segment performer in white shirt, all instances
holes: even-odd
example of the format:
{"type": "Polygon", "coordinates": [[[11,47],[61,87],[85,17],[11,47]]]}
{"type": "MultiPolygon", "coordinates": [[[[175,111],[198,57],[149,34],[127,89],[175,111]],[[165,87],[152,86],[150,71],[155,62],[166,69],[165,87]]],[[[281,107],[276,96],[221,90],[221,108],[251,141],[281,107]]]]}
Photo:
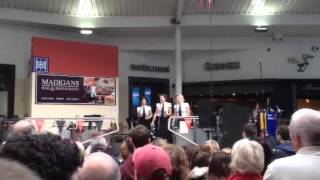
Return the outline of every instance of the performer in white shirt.
{"type": "Polygon", "coordinates": [[[154,115],[152,123],[155,127],[156,131],[156,136],[166,139],[168,142],[172,142],[172,140],[170,132],[169,133],[167,125],[168,123],[168,119],[172,114],[172,107],[171,103],[167,102],[166,103],[167,96],[164,94],[160,94],[159,97],[160,102],[156,104],[156,111],[154,115]]]}
{"type": "Polygon", "coordinates": [[[176,104],[174,106],[174,116],[178,116],[183,117],[190,116],[190,108],[189,103],[185,102],[184,101],[184,96],[181,94],[180,94],[176,96],[176,104]]]}
{"type": "Polygon", "coordinates": [[[141,103],[139,107],[137,107],[137,116],[139,120],[139,124],[145,125],[149,130],[151,130],[151,126],[150,124],[152,120],[153,115],[152,113],[151,106],[148,106],[147,103],[148,102],[146,98],[147,97],[142,97],[140,103],[141,103]]]}

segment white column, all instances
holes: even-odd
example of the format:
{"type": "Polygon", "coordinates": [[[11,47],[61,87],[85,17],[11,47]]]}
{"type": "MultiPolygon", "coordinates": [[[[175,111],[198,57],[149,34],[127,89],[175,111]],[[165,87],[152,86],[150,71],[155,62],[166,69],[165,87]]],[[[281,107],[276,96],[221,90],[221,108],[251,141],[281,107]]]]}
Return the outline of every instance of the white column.
{"type": "Polygon", "coordinates": [[[176,72],[175,85],[175,91],[176,95],[178,94],[182,94],[182,58],[181,41],[181,32],[180,25],[176,25],[175,34],[175,68],[176,72]]]}

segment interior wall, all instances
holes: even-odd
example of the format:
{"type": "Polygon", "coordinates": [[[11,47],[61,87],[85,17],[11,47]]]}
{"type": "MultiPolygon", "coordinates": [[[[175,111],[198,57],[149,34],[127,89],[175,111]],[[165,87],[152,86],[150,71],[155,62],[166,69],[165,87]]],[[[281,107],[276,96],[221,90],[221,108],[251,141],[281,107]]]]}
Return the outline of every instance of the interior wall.
{"type": "MultiPolygon", "coordinates": [[[[312,45],[316,44],[320,45],[320,37],[306,37],[302,36],[296,37],[284,37],[282,41],[273,41],[271,36],[257,36],[255,37],[216,37],[212,39],[212,45],[210,48],[210,38],[205,37],[193,38],[182,38],[183,58],[183,81],[190,82],[207,81],[211,79],[216,80],[249,79],[255,79],[260,78],[258,63],[262,62],[262,78],[320,78],[320,57],[319,52],[315,53],[310,51],[312,45]],[[204,71],[203,66],[205,62],[213,62],[230,61],[239,60],[241,64],[240,70],[230,71],[213,72],[212,77],[209,72],[204,71]],[[301,58],[302,53],[312,54],[316,57],[310,60],[310,65],[304,73],[297,73],[295,64],[288,64],[286,59],[290,56],[301,58]],[[210,55],[208,49],[214,49],[210,55]],[[269,47],[272,51],[266,51],[269,47]]],[[[100,37],[96,36],[84,37],[75,32],[64,32],[62,31],[17,25],[0,24],[0,63],[16,65],[15,115],[23,116],[30,113],[28,103],[33,98],[28,95],[27,88],[30,87],[29,72],[29,61],[31,58],[31,40],[33,36],[44,37],[66,40],[72,40],[105,44],[119,46],[119,97],[120,120],[124,120],[128,115],[128,76],[166,78],[170,79],[170,84],[174,84],[175,77],[174,66],[174,37],[168,38],[145,38],[141,37],[129,38],[123,38],[100,37]],[[158,73],[134,72],[129,69],[131,62],[136,64],[143,63],[153,65],[170,65],[170,74],[158,73]]],[[[171,88],[171,95],[174,94],[173,88],[171,88]]]]}
{"type": "Polygon", "coordinates": [[[6,116],[7,114],[8,109],[7,105],[8,101],[8,92],[6,91],[0,91],[0,103],[1,101],[0,106],[0,113],[1,117],[2,115],[6,116]]]}
{"type": "Polygon", "coordinates": [[[212,80],[217,81],[227,80],[250,79],[271,78],[288,79],[292,78],[296,79],[311,78],[320,78],[320,71],[317,70],[320,68],[320,52],[312,52],[311,47],[315,44],[320,45],[320,37],[289,37],[281,42],[268,42],[266,38],[265,45],[263,45],[261,41],[256,43],[256,47],[250,47],[245,45],[245,41],[242,42],[243,46],[238,45],[237,49],[216,49],[211,52],[207,51],[186,51],[183,56],[184,63],[183,80],[186,82],[191,82],[208,81],[212,80]],[[240,61],[240,69],[234,70],[223,70],[210,72],[204,69],[204,64],[207,62],[213,63],[226,62],[231,62],[234,61],[240,61]],[[294,57],[302,63],[302,54],[309,54],[315,57],[309,60],[310,65],[307,68],[305,72],[297,72],[297,65],[288,63],[288,57],[294,57]],[[246,49],[239,49],[242,47],[246,49]],[[261,64],[261,71],[260,68],[260,62],[261,64]]]}
{"type": "MultiPolygon", "coordinates": [[[[129,89],[128,84],[128,76],[138,77],[159,78],[165,78],[170,80],[170,85],[174,83],[174,53],[166,51],[161,52],[153,51],[155,52],[141,51],[127,51],[123,50],[125,51],[120,51],[119,67],[120,67],[120,85],[119,103],[120,109],[119,116],[120,120],[125,120],[128,116],[129,99],[128,98],[129,89]],[[170,73],[151,72],[135,71],[130,70],[130,64],[141,64],[161,66],[170,66],[170,73]]],[[[170,95],[174,95],[174,90],[171,86],[170,95]]]]}
{"type": "Polygon", "coordinates": [[[112,44],[110,38],[104,37],[97,37],[93,36],[89,37],[80,36],[78,33],[72,32],[64,32],[55,30],[47,29],[42,29],[34,27],[29,27],[21,25],[15,25],[0,23],[0,64],[11,64],[15,65],[16,69],[15,94],[15,105],[14,109],[15,113],[21,117],[26,115],[30,115],[28,104],[30,97],[27,91],[30,82],[28,79],[30,75],[30,66],[29,62],[31,58],[31,43],[32,37],[37,36],[59,39],[66,40],[73,40],[86,42],[103,43],[112,44]]]}

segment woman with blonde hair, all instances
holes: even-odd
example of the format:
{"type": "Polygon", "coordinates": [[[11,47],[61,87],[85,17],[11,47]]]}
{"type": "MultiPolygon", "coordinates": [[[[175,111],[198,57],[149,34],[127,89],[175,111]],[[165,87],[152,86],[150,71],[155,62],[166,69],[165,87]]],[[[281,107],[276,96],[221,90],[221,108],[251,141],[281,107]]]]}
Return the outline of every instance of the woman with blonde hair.
{"type": "Polygon", "coordinates": [[[204,143],[205,144],[200,145],[200,149],[205,152],[207,152],[211,157],[214,153],[219,152],[220,152],[219,144],[217,143],[218,142],[212,139],[209,140],[204,143]]]}
{"type": "Polygon", "coordinates": [[[233,145],[231,156],[232,160],[230,166],[233,171],[232,175],[228,177],[228,180],[262,180],[263,176],[262,178],[261,173],[264,167],[264,153],[263,148],[258,142],[249,140],[247,139],[243,139],[238,141],[233,145]]]}

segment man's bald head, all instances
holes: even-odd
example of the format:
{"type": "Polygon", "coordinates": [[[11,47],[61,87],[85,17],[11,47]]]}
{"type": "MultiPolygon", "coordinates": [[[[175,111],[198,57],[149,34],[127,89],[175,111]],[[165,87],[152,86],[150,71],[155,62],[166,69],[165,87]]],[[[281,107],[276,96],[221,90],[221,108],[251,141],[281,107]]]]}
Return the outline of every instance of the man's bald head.
{"type": "Polygon", "coordinates": [[[35,128],[34,127],[31,121],[25,120],[21,120],[16,123],[15,124],[13,127],[12,131],[12,135],[28,135],[33,133],[35,128]]]}
{"type": "Polygon", "coordinates": [[[91,154],[86,157],[83,166],[79,171],[78,176],[78,180],[120,180],[120,170],[118,165],[113,159],[113,158],[105,153],[100,152],[96,152],[91,154]]]}
{"type": "Polygon", "coordinates": [[[295,141],[298,137],[301,142],[301,143],[300,147],[296,147],[297,150],[301,147],[308,146],[315,146],[315,145],[319,146],[320,144],[320,112],[310,109],[305,108],[297,111],[292,115],[291,121],[289,127],[290,132],[290,136],[293,141],[293,144],[296,145],[294,141],[295,141]]]}

